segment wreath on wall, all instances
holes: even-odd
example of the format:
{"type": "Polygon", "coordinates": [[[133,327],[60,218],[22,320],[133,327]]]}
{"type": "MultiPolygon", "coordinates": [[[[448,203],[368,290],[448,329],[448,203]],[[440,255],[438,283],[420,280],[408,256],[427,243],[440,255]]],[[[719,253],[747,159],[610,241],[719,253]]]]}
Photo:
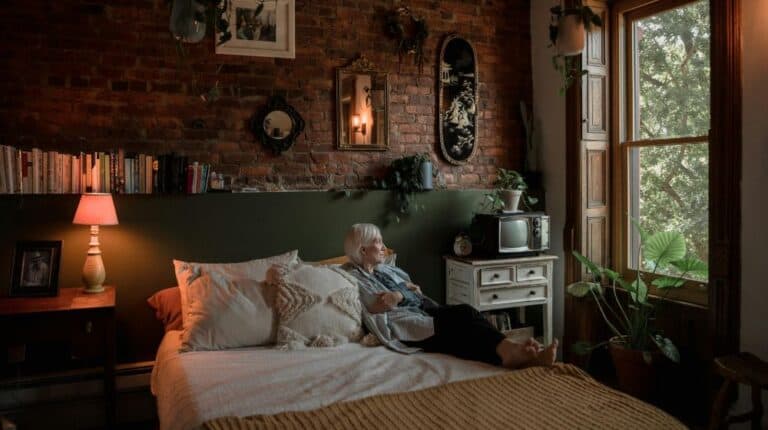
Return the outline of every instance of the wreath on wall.
{"type": "Polygon", "coordinates": [[[423,71],[424,54],[423,49],[425,41],[428,36],[428,29],[425,18],[414,15],[407,6],[398,6],[387,15],[386,26],[386,31],[388,35],[397,41],[397,50],[401,64],[404,55],[410,54],[414,54],[414,64],[418,66],[419,74],[423,71]]]}

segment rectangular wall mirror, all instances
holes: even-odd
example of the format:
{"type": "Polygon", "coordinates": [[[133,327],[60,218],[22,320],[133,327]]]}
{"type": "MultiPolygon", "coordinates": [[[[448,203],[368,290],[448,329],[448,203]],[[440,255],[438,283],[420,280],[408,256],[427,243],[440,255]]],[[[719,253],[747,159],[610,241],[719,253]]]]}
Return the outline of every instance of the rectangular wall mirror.
{"type": "Polygon", "coordinates": [[[337,142],[337,148],[341,150],[386,150],[388,146],[388,96],[389,92],[388,75],[379,71],[365,58],[361,57],[348,66],[337,69],[336,82],[337,142]]]}

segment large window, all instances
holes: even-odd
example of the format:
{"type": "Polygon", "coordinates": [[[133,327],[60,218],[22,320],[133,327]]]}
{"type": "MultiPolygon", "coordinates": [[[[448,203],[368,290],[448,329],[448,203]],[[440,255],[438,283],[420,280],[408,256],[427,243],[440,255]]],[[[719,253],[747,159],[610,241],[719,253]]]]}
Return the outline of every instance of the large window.
{"type": "MultiPolygon", "coordinates": [[[[708,133],[710,126],[710,38],[709,0],[658,2],[626,14],[624,24],[624,70],[622,77],[624,88],[620,150],[626,165],[619,186],[625,213],[639,221],[644,228],[654,232],[675,230],[684,233],[688,252],[704,261],[708,260],[708,224],[709,220],[708,181],[709,156],[708,133]]],[[[623,260],[629,269],[636,269],[642,259],[638,253],[640,236],[628,220],[623,223],[623,260]]]]}

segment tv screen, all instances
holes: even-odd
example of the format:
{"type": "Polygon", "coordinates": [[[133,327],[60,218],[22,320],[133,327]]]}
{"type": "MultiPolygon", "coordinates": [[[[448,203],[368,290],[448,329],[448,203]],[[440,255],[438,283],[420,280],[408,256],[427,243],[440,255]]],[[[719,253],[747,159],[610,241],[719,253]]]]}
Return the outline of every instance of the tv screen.
{"type": "Polygon", "coordinates": [[[504,250],[527,249],[528,241],[528,218],[520,218],[518,219],[507,219],[499,222],[499,240],[500,250],[504,250]]]}

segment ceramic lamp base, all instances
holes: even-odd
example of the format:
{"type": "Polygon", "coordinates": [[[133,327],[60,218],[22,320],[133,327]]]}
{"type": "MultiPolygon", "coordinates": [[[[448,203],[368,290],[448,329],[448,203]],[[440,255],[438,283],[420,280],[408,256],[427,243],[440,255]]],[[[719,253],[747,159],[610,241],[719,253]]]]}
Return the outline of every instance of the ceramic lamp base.
{"type": "Polygon", "coordinates": [[[91,226],[91,240],[89,244],[88,254],[83,268],[82,279],[85,287],[84,290],[85,293],[99,293],[104,291],[103,283],[105,279],[105,269],[101,255],[98,239],[98,226],[91,226]]]}

